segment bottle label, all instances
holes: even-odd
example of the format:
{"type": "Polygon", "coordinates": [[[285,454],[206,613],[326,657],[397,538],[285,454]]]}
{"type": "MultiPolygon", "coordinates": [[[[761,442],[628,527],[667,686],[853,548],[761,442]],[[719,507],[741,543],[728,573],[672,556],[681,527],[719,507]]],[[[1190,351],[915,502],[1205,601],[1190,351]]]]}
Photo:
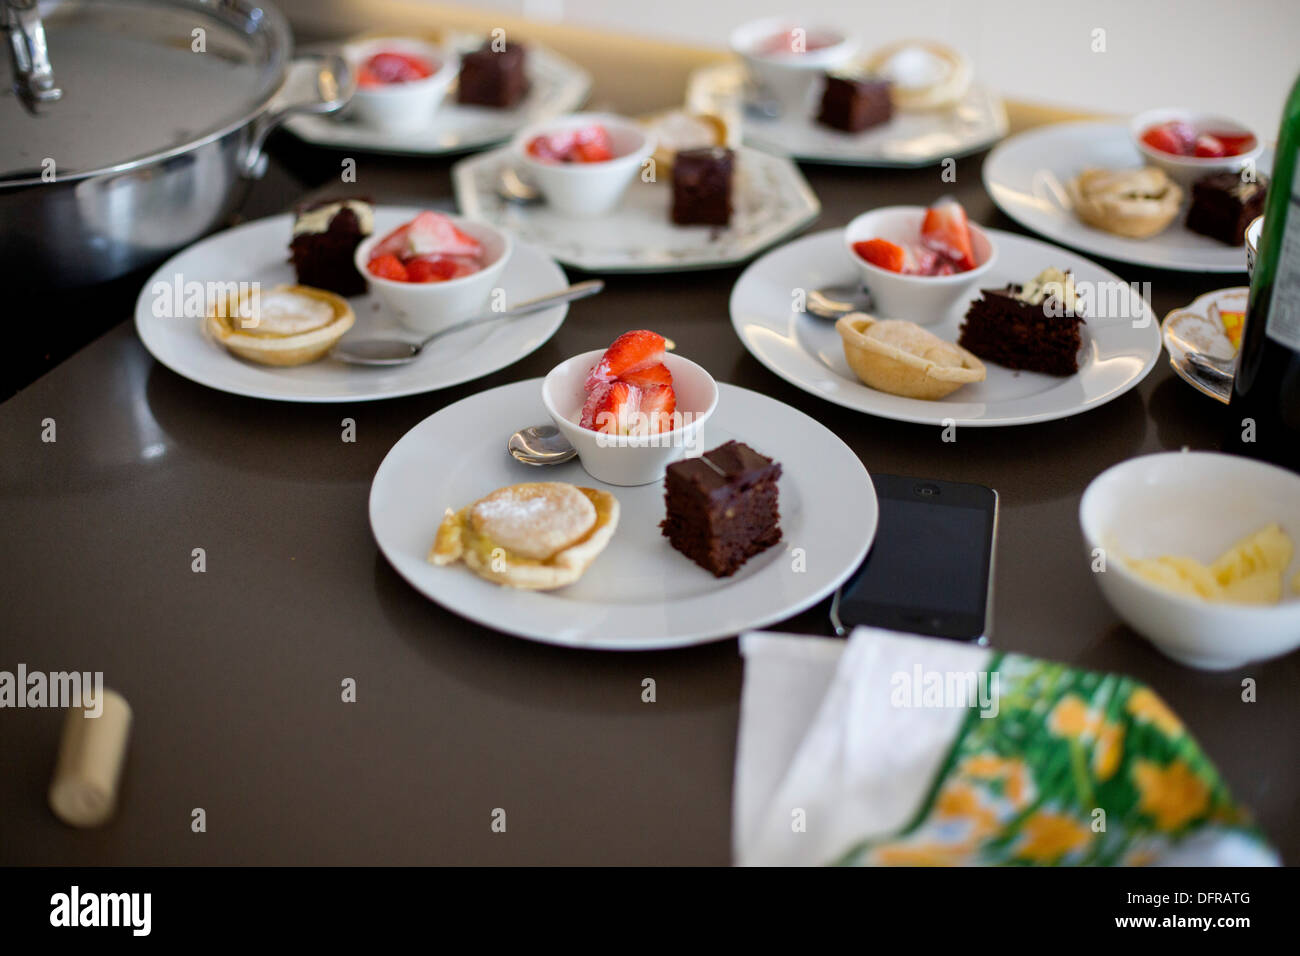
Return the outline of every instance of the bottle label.
{"type": "Polygon", "coordinates": [[[1276,260],[1276,268],[1266,333],[1274,341],[1294,351],[1300,351],[1300,194],[1295,193],[1300,187],[1300,167],[1292,179],[1292,193],[1285,220],[1280,252],[1276,260]]]}

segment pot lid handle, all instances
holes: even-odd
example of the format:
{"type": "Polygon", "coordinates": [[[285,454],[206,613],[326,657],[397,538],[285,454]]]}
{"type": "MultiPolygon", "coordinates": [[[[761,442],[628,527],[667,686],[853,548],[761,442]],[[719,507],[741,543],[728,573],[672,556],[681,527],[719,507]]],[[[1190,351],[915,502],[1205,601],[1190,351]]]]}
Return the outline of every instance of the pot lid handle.
{"type": "Polygon", "coordinates": [[[63,91],[54,85],[54,77],[49,59],[43,23],[40,18],[37,0],[0,0],[0,13],[4,14],[0,22],[9,36],[16,90],[28,108],[34,112],[38,105],[59,100],[63,91]]]}

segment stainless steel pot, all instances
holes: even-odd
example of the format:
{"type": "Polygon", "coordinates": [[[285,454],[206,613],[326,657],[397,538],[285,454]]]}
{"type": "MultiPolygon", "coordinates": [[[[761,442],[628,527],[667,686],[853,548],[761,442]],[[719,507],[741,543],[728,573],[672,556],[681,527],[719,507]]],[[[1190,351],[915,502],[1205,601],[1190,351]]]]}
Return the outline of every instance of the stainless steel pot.
{"type": "Polygon", "coordinates": [[[338,55],[309,55],[293,59],[290,29],[277,9],[260,0],[62,0],[38,6],[34,0],[0,0],[0,19],[9,37],[15,84],[0,100],[0,259],[6,273],[66,287],[107,280],[155,262],[229,220],[265,167],[263,140],[284,118],[297,112],[328,113],[345,106],[355,85],[345,61],[338,55]]]}

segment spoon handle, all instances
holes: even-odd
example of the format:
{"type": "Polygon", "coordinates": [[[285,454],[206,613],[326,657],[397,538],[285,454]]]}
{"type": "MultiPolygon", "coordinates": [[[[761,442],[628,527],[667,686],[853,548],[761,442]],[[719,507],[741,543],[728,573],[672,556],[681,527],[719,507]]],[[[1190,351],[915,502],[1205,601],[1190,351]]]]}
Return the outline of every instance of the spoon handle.
{"type": "Polygon", "coordinates": [[[570,286],[560,291],[524,301],[510,308],[497,312],[488,312],[454,324],[438,331],[421,341],[418,346],[422,348],[438,338],[478,324],[498,319],[514,317],[533,313],[558,304],[576,300],[597,294],[603,290],[605,283],[601,280],[588,280],[570,286]]]}

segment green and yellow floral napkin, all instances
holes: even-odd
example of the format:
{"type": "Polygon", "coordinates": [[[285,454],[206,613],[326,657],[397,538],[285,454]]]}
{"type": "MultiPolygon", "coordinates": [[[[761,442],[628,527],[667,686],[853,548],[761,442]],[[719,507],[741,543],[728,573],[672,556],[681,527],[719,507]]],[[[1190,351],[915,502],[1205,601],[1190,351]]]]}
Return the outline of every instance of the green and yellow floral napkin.
{"type": "Polygon", "coordinates": [[[741,639],[746,666],[735,788],[734,849],[740,864],[949,865],[1274,865],[1279,861],[1181,721],[1149,687],[1122,675],[1093,673],[1051,662],[943,641],[859,628],[846,643],[792,635],[750,634],[741,639]]]}

